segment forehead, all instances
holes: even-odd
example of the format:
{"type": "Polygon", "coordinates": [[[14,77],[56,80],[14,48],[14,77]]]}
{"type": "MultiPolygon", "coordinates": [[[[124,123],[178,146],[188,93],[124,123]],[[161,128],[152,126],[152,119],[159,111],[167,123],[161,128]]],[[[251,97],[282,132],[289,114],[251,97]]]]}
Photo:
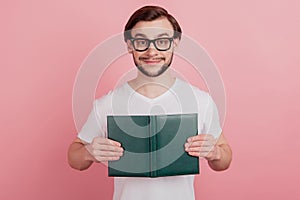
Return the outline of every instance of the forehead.
{"type": "Polygon", "coordinates": [[[174,34],[174,32],[172,24],[165,18],[161,18],[151,21],[141,21],[136,24],[131,31],[131,35],[134,37],[137,35],[143,35],[148,38],[154,38],[161,35],[166,36],[172,37],[174,34]]]}

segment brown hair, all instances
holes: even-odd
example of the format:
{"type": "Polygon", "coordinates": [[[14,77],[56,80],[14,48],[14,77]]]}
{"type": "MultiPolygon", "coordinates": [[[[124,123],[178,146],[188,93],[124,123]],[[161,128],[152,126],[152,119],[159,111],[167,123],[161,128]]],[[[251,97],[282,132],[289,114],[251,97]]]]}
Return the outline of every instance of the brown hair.
{"type": "Polygon", "coordinates": [[[125,42],[129,39],[131,38],[131,32],[130,30],[140,21],[152,21],[161,17],[163,17],[167,18],[170,23],[172,24],[174,31],[174,38],[179,38],[179,40],[181,39],[181,35],[182,31],[179,24],[178,23],[174,17],[167,12],[168,11],[163,8],[158,6],[144,6],[133,13],[125,26],[124,34],[124,38],[125,42]]]}

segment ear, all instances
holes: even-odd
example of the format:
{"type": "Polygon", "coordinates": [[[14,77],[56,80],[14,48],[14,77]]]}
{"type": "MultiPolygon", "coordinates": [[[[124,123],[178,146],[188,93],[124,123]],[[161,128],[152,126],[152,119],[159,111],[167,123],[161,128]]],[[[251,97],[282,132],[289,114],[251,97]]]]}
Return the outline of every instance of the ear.
{"type": "Polygon", "coordinates": [[[132,44],[130,40],[128,40],[126,41],[128,53],[132,54],[133,52],[133,48],[132,44]]]}
{"type": "Polygon", "coordinates": [[[177,48],[178,47],[180,42],[179,38],[174,38],[173,40],[174,48],[177,48]]]}

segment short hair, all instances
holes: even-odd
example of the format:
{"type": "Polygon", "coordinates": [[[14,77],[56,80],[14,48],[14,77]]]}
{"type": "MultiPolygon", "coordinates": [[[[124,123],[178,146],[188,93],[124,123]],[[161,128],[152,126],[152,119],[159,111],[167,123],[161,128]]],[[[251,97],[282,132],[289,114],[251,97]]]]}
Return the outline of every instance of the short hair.
{"type": "Polygon", "coordinates": [[[171,15],[168,12],[168,11],[161,7],[157,6],[145,6],[137,10],[132,14],[127,23],[125,26],[124,34],[124,38],[125,42],[129,39],[131,39],[131,29],[140,21],[152,21],[157,19],[163,17],[167,18],[170,23],[172,24],[174,31],[174,38],[179,38],[180,41],[181,37],[182,31],[180,26],[176,19],[171,15]]]}

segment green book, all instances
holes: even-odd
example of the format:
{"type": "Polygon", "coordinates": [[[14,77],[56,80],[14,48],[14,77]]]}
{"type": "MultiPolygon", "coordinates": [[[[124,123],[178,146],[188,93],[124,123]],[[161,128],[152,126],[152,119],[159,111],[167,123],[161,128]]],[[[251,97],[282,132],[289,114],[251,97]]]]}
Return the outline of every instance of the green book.
{"type": "Polygon", "coordinates": [[[198,125],[197,114],[176,114],[174,115],[165,115],[121,116],[108,116],[107,120],[108,138],[120,142],[124,150],[123,156],[117,161],[108,161],[108,172],[109,176],[126,177],[156,177],[193,174],[199,174],[199,158],[191,156],[184,150],[184,145],[188,137],[195,136],[198,132],[197,123],[198,125]]]}

